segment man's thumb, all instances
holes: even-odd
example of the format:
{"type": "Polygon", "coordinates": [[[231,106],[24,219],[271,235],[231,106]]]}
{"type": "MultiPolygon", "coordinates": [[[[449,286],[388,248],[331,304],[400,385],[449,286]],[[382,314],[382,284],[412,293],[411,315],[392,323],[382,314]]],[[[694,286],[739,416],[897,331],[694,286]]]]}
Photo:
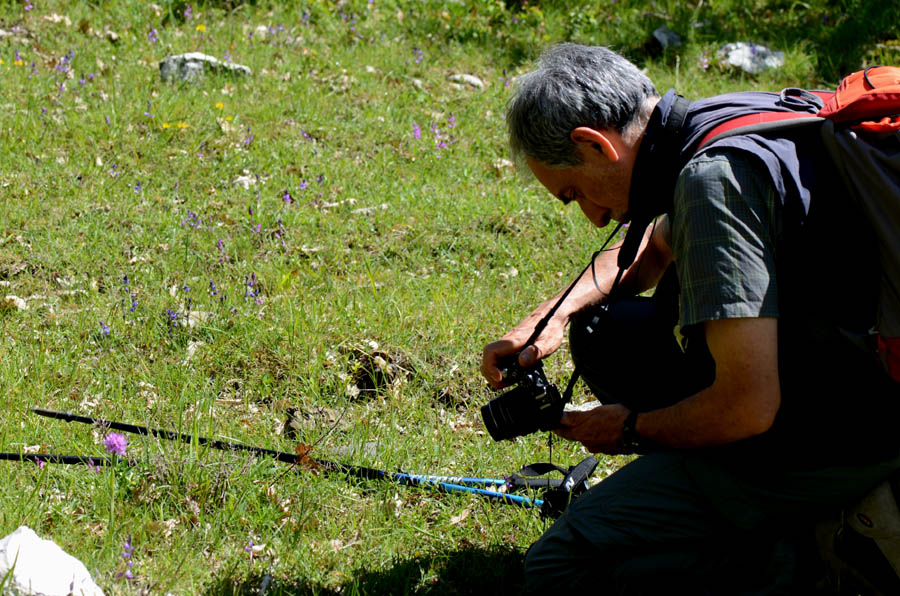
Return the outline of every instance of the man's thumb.
{"type": "Polygon", "coordinates": [[[538,351],[537,346],[531,345],[526,348],[522,350],[519,356],[519,362],[520,366],[527,367],[531,366],[537,362],[538,358],[538,351]]]}

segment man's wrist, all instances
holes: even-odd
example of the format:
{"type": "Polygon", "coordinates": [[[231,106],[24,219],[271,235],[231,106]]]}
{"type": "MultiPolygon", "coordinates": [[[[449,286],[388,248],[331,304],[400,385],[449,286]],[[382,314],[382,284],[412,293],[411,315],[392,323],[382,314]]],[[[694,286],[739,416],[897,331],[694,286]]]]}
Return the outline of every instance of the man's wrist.
{"type": "Polygon", "coordinates": [[[622,443],[623,449],[627,452],[642,452],[646,446],[646,441],[638,434],[636,429],[638,417],[641,413],[636,410],[631,410],[624,421],[622,429],[622,443]]]}

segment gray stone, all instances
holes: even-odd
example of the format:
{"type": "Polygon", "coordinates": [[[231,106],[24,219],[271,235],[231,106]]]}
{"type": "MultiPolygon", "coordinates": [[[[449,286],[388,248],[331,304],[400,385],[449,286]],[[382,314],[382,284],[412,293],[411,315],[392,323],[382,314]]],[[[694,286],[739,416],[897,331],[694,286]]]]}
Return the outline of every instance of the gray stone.
{"type": "Polygon", "coordinates": [[[452,74],[448,76],[448,80],[458,88],[463,88],[467,86],[479,89],[483,89],[484,85],[483,81],[474,75],[466,74],[452,74]]]}
{"type": "Polygon", "coordinates": [[[218,72],[242,76],[252,74],[251,69],[246,66],[228,62],[224,62],[213,57],[199,52],[193,52],[170,56],[162,60],[159,65],[162,79],[166,81],[177,81],[186,82],[195,81],[203,77],[206,72],[218,72]]]}
{"type": "Polygon", "coordinates": [[[682,42],[681,37],[666,26],[664,25],[656,29],[651,35],[661,50],[664,51],[668,49],[680,46],[682,42]]]}
{"type": "Polygon", "coordinates": [[[717,57],[722,63],[739,69],[750,74],[758,74],[767,69],[781,67],[784,63],[784,56],[783,52],[771,50],[761,45],[745,42],[737,42],[724,45],[717,51],[717,57]]]}

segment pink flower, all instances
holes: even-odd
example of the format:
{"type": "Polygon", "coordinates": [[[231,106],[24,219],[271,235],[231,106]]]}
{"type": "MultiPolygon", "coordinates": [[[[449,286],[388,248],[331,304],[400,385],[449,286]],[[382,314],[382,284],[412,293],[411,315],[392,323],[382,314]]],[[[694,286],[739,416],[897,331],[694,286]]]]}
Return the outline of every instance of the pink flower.
{"type": "Polygon", "coordinates": [[[104,446],[107,452],[121,456],[125,456],[128,442],[124,435],[117,433],[109,433],[103,441],[104,446]]]}

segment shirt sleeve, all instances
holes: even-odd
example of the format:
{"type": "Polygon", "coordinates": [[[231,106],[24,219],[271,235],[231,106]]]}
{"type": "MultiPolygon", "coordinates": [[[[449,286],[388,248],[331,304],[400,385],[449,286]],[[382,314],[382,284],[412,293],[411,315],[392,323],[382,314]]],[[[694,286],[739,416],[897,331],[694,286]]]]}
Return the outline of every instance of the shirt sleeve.
{"type": "Polygon", "coordinates": [[[779,214],[777,193],[767,173],[758,168],[750,156],[738,151],[709,151],[692,159],[682,171],[676,186],[672,219],[673,250],[681,289],[680,323],[684,327],[712,320],[753,317],[778,317],[778,309],[775,258],[776,218],[779,214]]]}

